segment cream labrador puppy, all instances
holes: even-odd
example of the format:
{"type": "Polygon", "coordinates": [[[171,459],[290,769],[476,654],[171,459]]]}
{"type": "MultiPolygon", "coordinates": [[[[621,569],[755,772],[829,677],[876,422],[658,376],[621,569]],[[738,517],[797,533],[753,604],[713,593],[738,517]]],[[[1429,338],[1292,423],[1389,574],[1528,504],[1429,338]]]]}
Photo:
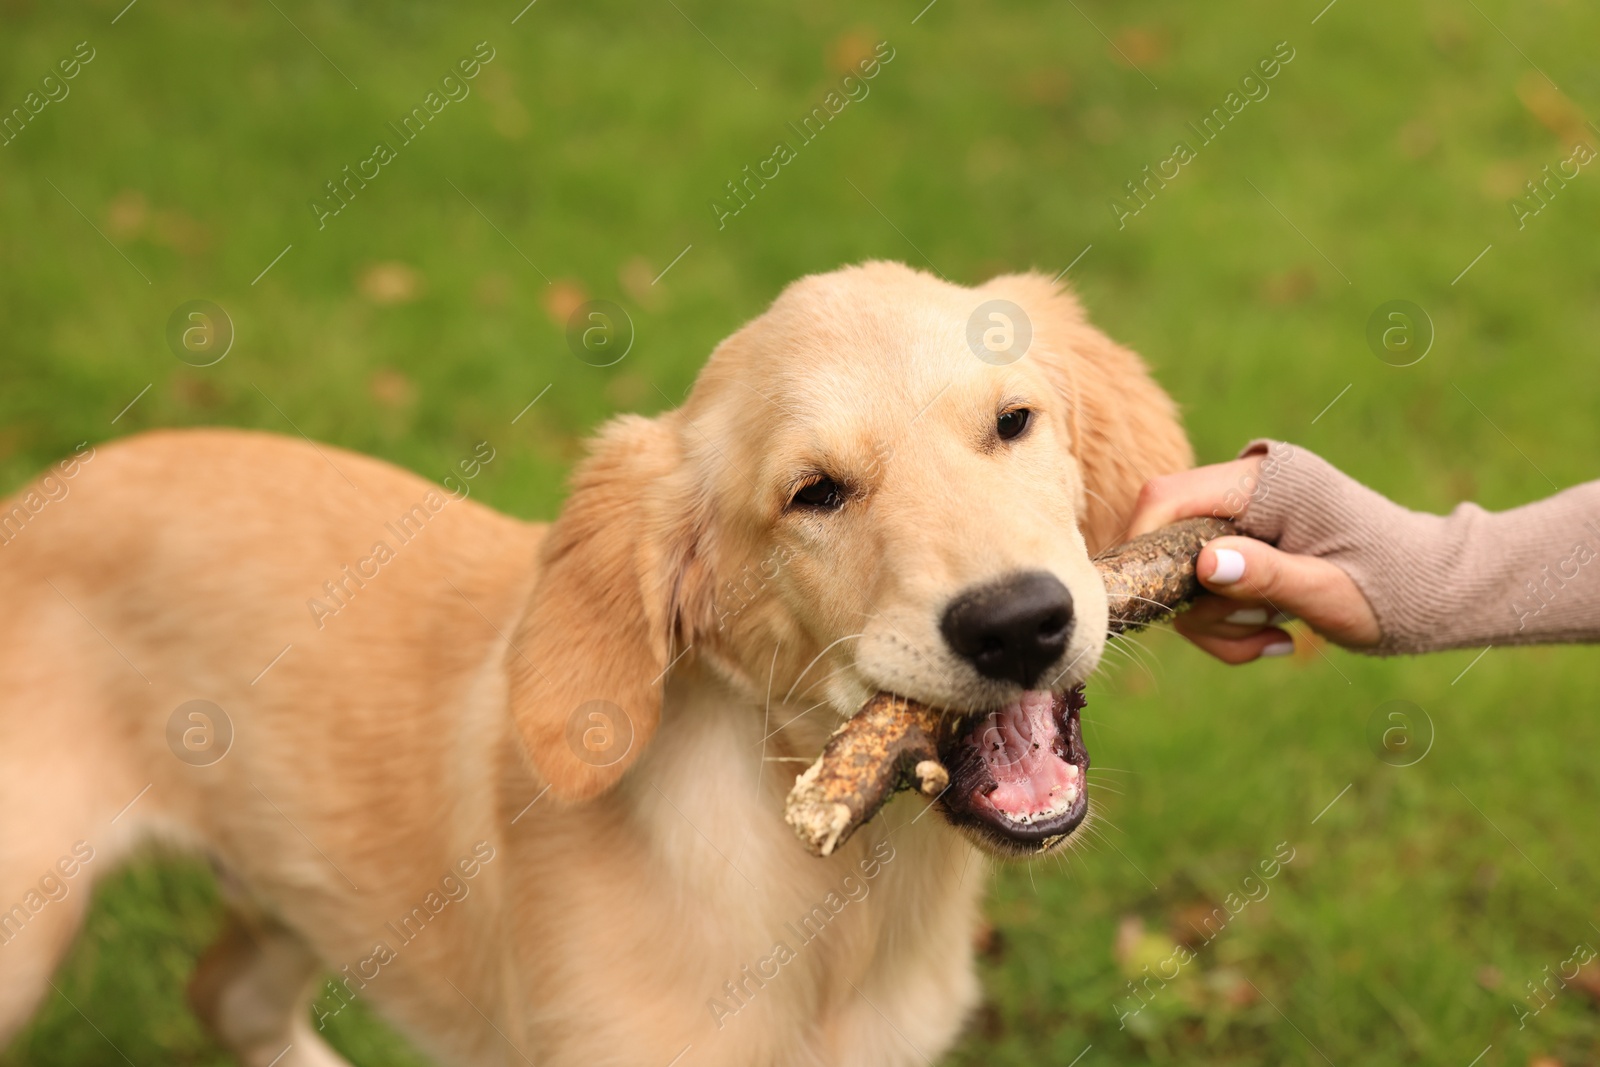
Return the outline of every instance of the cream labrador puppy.
{"type": "Polygon", "coordinates": [[[510,519],[390,465],[300,439],[226,430],[156,432],[80,451],[0,509],[0,1042],[39,1004],[85,913],[91,882],[148,841],[210,856],[231,899],[232,927],[200,963],[190,996],[218,1037],[251,1067],[341,1064],[318,1031],[352,1003],[364,1001],[441,1064],[910,1066],[948,1049],[978,995],[971,949],[983,879],[967,862],[974,850],[1023,853],[1059,846],[1086,815],[1086,757],[1069,693],[1096,668],[1105,640],[1108,607],[1089,556],[1119,539],[1142,481],[1192,461],[1172,405],[1134,356],[1088,325],[1077,303],[1040,275],[1007,276],[967,289],[891,263],[872,263],[800,280],[714,352],[684,407],[653,418],[621,417],[600,431],[555,523],[510,519]],[[906,794],[825,861],[808,855],[782,820],[783,797],[833,729],[881,689],[965,713],[970,768],[935,805],[906,794]]]}

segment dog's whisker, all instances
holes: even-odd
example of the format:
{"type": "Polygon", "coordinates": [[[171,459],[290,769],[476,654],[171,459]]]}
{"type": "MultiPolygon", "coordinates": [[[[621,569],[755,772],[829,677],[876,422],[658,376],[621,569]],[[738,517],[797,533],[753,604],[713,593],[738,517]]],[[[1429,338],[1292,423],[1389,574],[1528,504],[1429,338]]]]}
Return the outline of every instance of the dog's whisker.
{"type": "Polygon", "coordinates": [[[1108,639],[1108,643],[1114,643],[1126,648],[1149,655],[1152,655],[1134,635],[1124,633],[1112,635],[1108,639]]]}
{"type": "MultiPolygon", "coordinates": [[[[783,723],[778,727],[773,729],[762,739],[762,743],[781,732],[790,725],[817,708],[829,703],[829,699],[825,697],[783,723]]],[[[834,678],[848,671],[848,665],[842,665],[823,677],[819,683],[824,686],[834,678]]]]}
{"type": "MultiPolygon", "coordinates": [[[[776,661],[782,642],[780,638],[775,644],[769,667],[769,675],[765,702],[762,747],[764,754],[766,739],[771,736],[767,731],[770,725],[770,718],[772,687],[775,671],[776,661]]],[[[756,796],[760,796],[765,762],[764,758],[758,766],[758,775],[756,785],[756,796]]]]}
{"type": "MultiPolygon", "coordinates": [[[[1140,600],[1156,606],[1170,614],[1176,614],[1176,608],[1160,601],[1126,592],[1116,592],[1108,595],[1122,599],[1140,600]]],[[[1122,617],[1112,614],[1112,619],[1119,622],[1128,621],[1122,617]]]]}
{"type": "Polygon", "coordinates": [[[1121,510],[1114,505],[1103,496],[1087,486],[1083,486],[1086,495],[1092,497],[1106,507],[1108,511],[1115,512],[1121,510]]]}
{"type": "Polygon", "coordinates": [[[1108,639],[1107,645],[1122,648],[1137,658],[1147,658],[1154,660],[1153,654],[1140,643],[1129,638],[1125,635],[1116,635],[1108,639]]]}
{"type": "Polygon", "coordinates": [[[1098,664],[1096,675],[1100,681],[1116,679],[1120,673],[1128,664],[1124,661],[1104,659],[1098,664]]]}
{"type": "Polygon", "coordinates": [[[764,746],[766,741],[777,734],[781,732],[790,725],[806,715],[827,703],[826,698],[807,708],[766,735],[759,743],[764,746]]]}
{"type": "MultiPolygon", "coordinates": [[[[1152,626],[1139,631],[1139,636],[1143,636],[1153,634],[1163,634],[1183,640],[1186,640],[1181,634],[1169,627],[1152,626]]],[[[1108,638],[1113,637],[1128,638],[1129,634],[1125,633],[1113,634],[1108,631],[1108,638]]]]}
{"type": "Polygon", "coordinates": [[[1048,688],[1053,688],[1060,678],[1064,676],[1091,650],[1092,645],[1087,645],[1079,652],[1077,656],[1052,679],[1048,688]]]}
{"type": "Polygon", "coordinates": [[[782,703],[788,703],[794,692],[809,672],[824,655],[834,647],[848,640],[858,639],[866,634],[862,633],[855,633],[838,638],[821,650],[796,678],[789,690],[782,699],[782,703]]]}
{"type": "Polygon", "coordinates": [[[1159,680],[1146,662],[1140,657],[1138,646],[1127,643],[1107,642],[1107,649],[1116,649],[1122,653],[1149,678],[1155,688],[1159,691],[1159,680]]]}
{"type": "Polygon", "coordinates": [[[1109,635],[1103,646],[1103,651],[1107,653],[1115,652],[1120,653],[1127,654],[1127,648],[1115,640],[1115,635],[1109,635]]]}
{"type": "Polygon", "coordinates": [[[1102,827],[1102,823],[1109,825],[1109,820],[1100,813],[1091,809],[1090,814],[1081,825],[1080,829],[1086,832],[1085,846],[1092,843],[1110,846],[1112,843],[1102,827]]]}
{"type": "Polygon", "coordinates": [[[1152,665],[1153,669],[1164,672],[1164,666],[1159,658],[1141,642],[1124,635],[1119,635],[1118,641],[1121,646],[1127,648],[1131,653],[1152,665]]]}
{"type": "Polygon", "coordinates": [[[1122,668],[1134,662],[1130,653],[1120,647],[1108,644],[1105,649],[1108,656],[1113,655],[1120,658],[1112,659],[1103,658],[1099,667],[1099,673],[1106,677],[1115,678],[1122,668]]]}
{"type": "Polygon", "coordinates": [[[937,659],[931,661],[924,655],[923,650],[903,634],[875,603],[867,599],[865,595],[858,591],[857,596],[860,601],[868,604],[873,610],[872,614],[857,612],[868,618],[880,618],[902,643],[906,649],[926,666],[936,671],[940,668],[937,659]]]}
{"type": "Polygon", "coordinates": [[[1099,821],[1104,823],[1113,830],[1125,837],[1128,835],[1123,830],[1108,818],[1101,814],[1099,821]]]}
{"type": "Polygon", "coordinates": [[[1081,826],[1082,836],[1073,835],[1074,848],[1089,852],[1106,847],[1110,844],[1098,827],[1086,824],[1081,826]]]}
{"type": "Polygon", "coordinates": [[[1125,661],[1132,662],[1132,653],[1122,646],[1108,642],[1104,648],[1105,653],[1109,655],[1114,654],[1121,657],[1125,661]]]}

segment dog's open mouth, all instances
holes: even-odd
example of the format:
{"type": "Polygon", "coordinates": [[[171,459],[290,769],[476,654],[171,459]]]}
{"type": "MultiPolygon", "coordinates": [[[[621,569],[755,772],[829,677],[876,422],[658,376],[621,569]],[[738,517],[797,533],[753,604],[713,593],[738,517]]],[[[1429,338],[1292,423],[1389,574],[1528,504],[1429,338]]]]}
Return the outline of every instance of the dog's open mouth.
{"type": "Polygon", "coordinates": [[[913,788],[941,807],[947,818],[1002,852],[1043,852],[1053,847],[1083,821],[1088,809],[1086,782],[1089,760],[1082,738],[1079,711],[1085,704],[1081,686],[1065,693],[1025,692],[1019,699],[993,711],[974,714],[950,713],[892,693],[878,693],[832,736],[821,757],[797,779],[786,803],[785,818],[814,853],[826,856],[871,818],[898,788],[913,788]]]}
{"type": "MultiPolygon", "coordinates": [[[[814,855],[829,856],[901,788],[913,788],[940,805],[951,822],[980,835],[1000,851],[1047,851],[1080,826],[1088,812],[1087,783],[1089,757],[1083,743],[1079,713],[1086,703],[1081,685],[1061,695],[1032,690],[997,710],[956,716],[888,691],[876,694],[830,738],[820,758],[797,778],[785,804],[785,819],[814,855]]],[[[1168,616],[1196,595],[1195,557],[1207,540],[1235,532],[1231,523],[1215,518],[1193,518],[1141,535],[1093,560],[1105,584],[1110,608],[1109,633],[1126,633],[1168,616]]]]}
{"type": "Polygon", "coordinates": [[[952,823],[973,828],[1010,846],[1048,847],[1080,825],[1088,811],[1087,776],[1090,760],[1082,738],[1080,712],[1086,703],[1081,686],[1060,694],[1028,690],[1017,700],[991,712],[958,721],[953,730],[942,735],[938,744],[939,757],[949,773],[949,784],[938,801],[952,823]]]}

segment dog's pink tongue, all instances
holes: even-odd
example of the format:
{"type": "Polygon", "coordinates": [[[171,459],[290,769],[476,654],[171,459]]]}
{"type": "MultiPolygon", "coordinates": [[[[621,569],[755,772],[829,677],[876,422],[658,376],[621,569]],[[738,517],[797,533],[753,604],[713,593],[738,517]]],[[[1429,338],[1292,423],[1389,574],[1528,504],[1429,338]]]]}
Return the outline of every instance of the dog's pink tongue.
{"type": "Polygon", "coordinates": [[[980,736],[982,756],[998,786],[983,799],[1005,814],[1025,818],[1064,809],[1075,800],[1080,787],[1078,768],[1057,756],[1053,745],[1059,735],[1053,709],[1054,699],[1049,692],[1026,691],[1019,702],[1009,704],[995,712],[980,736]]]}

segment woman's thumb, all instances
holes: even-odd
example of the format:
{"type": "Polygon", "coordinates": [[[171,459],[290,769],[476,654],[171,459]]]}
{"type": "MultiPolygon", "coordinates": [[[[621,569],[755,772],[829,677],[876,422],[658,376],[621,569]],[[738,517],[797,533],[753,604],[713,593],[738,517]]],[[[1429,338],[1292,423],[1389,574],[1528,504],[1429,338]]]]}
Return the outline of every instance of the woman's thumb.
{"type": "Polygon", "coordinates": [[[1315,602],[1323,586],[1321,569],[1333,566],[1315,558],[1284,553],[1264,542],[1241,536],[1229,536],[1215,539],[1204,546],[1197,561],[1197,574],[1207,590],[1230,599],[1267,601],[1285,613],[1299,616],[1316,615],[1315,602]]]}

